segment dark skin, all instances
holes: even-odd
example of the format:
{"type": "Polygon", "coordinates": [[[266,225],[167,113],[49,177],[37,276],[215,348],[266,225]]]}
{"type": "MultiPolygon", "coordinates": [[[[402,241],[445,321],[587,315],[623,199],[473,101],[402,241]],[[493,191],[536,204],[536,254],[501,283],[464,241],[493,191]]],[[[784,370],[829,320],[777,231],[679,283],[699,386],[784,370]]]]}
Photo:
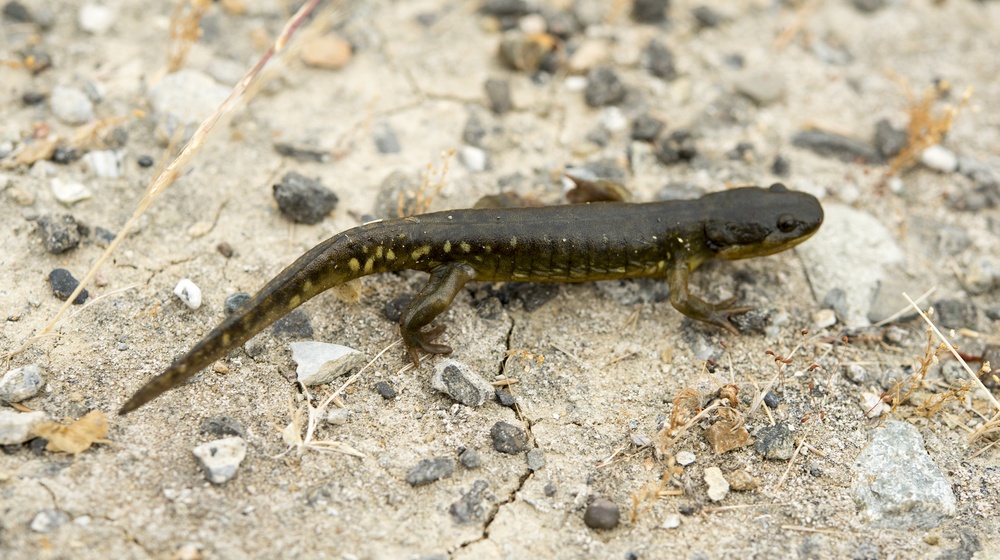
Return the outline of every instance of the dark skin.
{"type": "Polygon", "coordinates": [[[731,260],[770,255],[797,245],[817,231],[823,221],[823,209],[814,197],[773,184],[771,188],[745,187],[710,194],[696,200],[637,204],[601,203],[546,207],[456,210],[371,223],[342,232],[314,247],[284,270],[163,373],[142,387],[119,411],[128,413],[188,379],[303,303],[330,288],[370,274],[408,269],[430,272],[429,281],[401,315],[400,331],[411,360],[419,366],[420,353],[448,354],[452,348],[435,340],[444,332],[444,325],[424,329],[449,306],[468,281],[578,282],[643,277],[665,278],[670,286],[670,303],[685,315],[736,333],[729,316],[751,309],[728,301],[711,304],[689,293],[688,276],[706,260],[717,259],[731,260]]]}

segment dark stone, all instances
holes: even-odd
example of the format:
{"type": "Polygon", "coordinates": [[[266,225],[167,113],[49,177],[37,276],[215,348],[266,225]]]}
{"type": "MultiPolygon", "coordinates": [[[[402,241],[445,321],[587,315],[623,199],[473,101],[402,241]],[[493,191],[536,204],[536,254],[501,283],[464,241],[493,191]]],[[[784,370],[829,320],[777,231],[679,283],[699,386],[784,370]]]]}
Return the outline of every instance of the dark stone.
{"type": "Polygon", "coordinates": [[[839,135],[818,130],[807,130],[795,134],[792,139],[792,144],[798,147],[807,149],[823,157],[835,158],[845,162],[882,163],[882,158],[876,150],[869,144],[850,138],[839,135]]]}
{"type": "Polygon", "coordinates": [[[102,247],[106,247],[116,238],[116,233],[99,226],[94,228],[94,238],[97,245],[102,247]]]}
{"type": "Polygon", "coordinates": [[[888,5],[888,0],[852,0],[852,4],[860,11],[864,13],[873,13],[883,8],[888,5]]]}
{"type": "Polygon", "coordinates": [[[251,294],[243,292],[237,292],[226,297],[224,304],[224,310],[227,315],[234,313],[241,305],[252,297],[251,294]]]}
{"type": "Polygon", "coordinates": [[[508,302],[516,299],[522,302],[524,311],[531,313],[536,310],[558,295],[559,291],[558,285],[550,283],[506,283],[497,294],[501,302],[508,302]]]}
{"type": "Polygon", "coordinates": [[[494,448],[500,452],[510,454],[517,454],[528,450],[528,440],[526,432],[522,429],[518,427],[505,422],[499,421],[492,426],[491,433],[494,448]]]}
{"type": "Polygon", "coordinates": [[[1000,182],[984,182],[976,185],[973,189],[961,193],[956,197],[949,200],[949,205],[956,210],[971,212],[976,212],[985,209],[989,209],[1000,206],[1000,182]]]}
{"type": "Polygon", "coordinates": [[[484,86],[491,110],[497,115],[501,115],[510,111],[513,107],[509,81],[498,79],[490,79],[485,82],[484,86]]]}
{"type": "Polygon", "coordinates": [[[729,159],[750,161],[754,152],[754,147],[752,143],[748,142],[739,142],[735,147],[726,154],[729,159]]]}
{"type": "Polygon", "coordinates": [[[618,75],[610,67],[603,66],[592,69],[588,75],[587,84],[584,94],[586,103],[591,107],[599,107],[616,104],[625,98],[626,90],[618,75]]]}
{"type": "MultiPolygon", "coordinates": [[[[79,284],[79,282],[67,269],[58,268],[50,272],[49,279],[54,295],[61,300],[66,301],[79,284]]],[[[76,305],[83,304],[89,296],[88,292],[84,288],[72,303],[76,305]]]]}
{"type": "Polygon", "coordinates": [[[477,469],[482,466],[482,460],[479,452],[471,448],[467,448],[459,454],[459,461],[465,468],[470,470],[477,469]]]}
{"type": "Polygon", "coordinates": [[[383,120],[376,123],[372,131],[373,139],[378,152],[384,154],[392,154],[401,152],[401,146],[394,130],[388,122],[383,120]]]}
{"type": "Polygon", "coordinates": [[[669,165],[689,161],[694,158],[697,153],[697,149],[692,134],[686,130],[678,130],[663,138],[656,144],[656,156],[659,161],[665,165],[669,165]]]}
{"type": "Polygon", "coordinates": [[[393,399],[397,396],[395,390],[392,385],[385,381],[378,381],[375,385],[376,390],[383,399],[389,400],[393,399]]]}
{"type": "Polygon", "coordinates": [[[489,484],[484,480],[478,480],[473,483],[473,487],[467,492],[463,494],[461,498],[449,507],[449,512],[458,523],[463,524],[471,523],[483,519],[484,509],[482,506],[489,484]]]}
{"type": "Polygon", "coordinates": [[[79,152],[74,148],[66,146],[59,146],[55,148],[51,159],[54,163],[65,165],[71,163],[79,158],[80,156],[79,152]]]}
{"type": "Polygon", "coordinates": [[[768,391],[764,396],[763,402],[770,408],[773,409],[777,407],[780,402],[780,398],[777,394],[772,391],[768,391]]]}
{"type": "Polygon", "coordinates": [[[654,117],[648,113],[642,113],[635,120],[631,132],[631,139],[639,141],[651,142],[655,141],[666,125],[664,122],[654,117]]]}
{"type": "Polygon", "coordinates": [[[580,22],[571,14],[564,11],[550,11],[544,14],[544,18],[546,22],[546,29],[548,34],[555,36],[561,39],[565,40],[581,31],[580,22]]]}
{"type": "Polygon", "coordinates": [[[888,160],[896,156],[906,145],[908,141],[908,134],[906,130],[896,128],[886,119],[882,119],[877,122],[873,142],[876,149],[883,158],[888,160]]]}
{"type": "Polygon", "coordinates": [[[38,105],[44,102],[47,96],[43,93],[35,91],[29,91],[22,94],[22,101],[25,105],[32,106],[38,105]]]}
{"type": "Polygon", "coordinates": [[[148,168],[154,166],[154,159],[150,156],[146,155],[138,156],[137,162],[140,167],[144,168],[148,168]]]}
{"type": "Polygon", "coordinates": [[[235,436],[246,438],[246,430],[240,421],[228,416],[220,416],[218,417],[211,417],[206,419],[201,423],[200,430],[201,434],[208,434],[220,437],[235,436]]]}
{"type": "Polygon", "coordinates": [[[794,435],[784,422],[780,422],[776,425],[763,427],[757,432],[754,446],[755,450],[765,458],[773,460],[787,460],[791,458],[794,452],[794,435]]]}
{"type": "Polygon", "coordinates": [[[701,28],[714,28],[720,25],[724,19],[721,14],[709,7],[703,5],[692,10],[692,14],[701,28]]]}
{"type": "Polygon", "coordinates": [[[405,477],[405,481],[413,487],[423,486],[444,478],[450,477],[455,472],[455,464],[452,459],[445,457],[437,457],[435,458],[422,461],[408,472],[405,477]]]}
{"type": "Polygon", "coordinates": [[[477,316],[483,319],[492,321],[497,320],[503,315],[503,307],[499,299],[491,296],[478,303],[476,307],[476,312],[477,316]]]}
{"type": "Polygon", "coordinates": [[[290,172],[285,174],[280,183],[273,186],[273,194],[282,214],[295,223],[316,224],[323,220],[336,206],[339,198],[331,191],[323,187],[318,179],[314,180],[294,172],[290,172]]]}
{"type": "Polygon", "coordinates": [[[977,312],[975,305],[971,301],[955,299],[943,299],[934,303],[934,307],[941,325],[947,328],[975,328],[977,312]]]}
{"type": "Polygon", "coordinates": [[[480,13],[501,17],[519,17],[533,12],[527,0],[485,0],[480,8],[480,13]]]}
{"type": "Polygon", "coordinates": [[[230,243],[226,242],[220,242],[216,247],[217,251],[223,256],[228,259],[233,257],[235,253],[234,249],[230,243]]]}
{"type": "Polygon", "coordinates": [[[127,144],[128,138],[128,129],[118,126],[110,129],[103,135],[101,139],[108,148],[122,148],[127,144]]]}
{"type": "Polygon", "coordinates": [[[694,503],[688,502],[678,506],[678,511],[681,515],[688,516],[694,515],[700,511],[700,507],[694,503]]]}
{"type": "Polygon", "coordinates": [[[790,174],[790,163],[784,156],[780,155],[776,155],[772,163],[771,170],[776,176],[784,178],[790,174]]]}
{"type": "Polygon", "coordinates": [[[675,79],[677,75],[673,54],[667,46],[658,40],[652,39],[648,44],[643,53],[642,59],[644,67],[648,70],[651,75],[669,81],[675,79]]]}
{"type": "Polygon", "coordinates": [[[298,338],[311,339],[314,335],[314,331],[311,325],[308,315],[301,309],[295,309],[274,323],[272,327],[272,332],[276,335],[291,338],[298,338]]]}
{"type": "Polygon", "coordinates": [[[554,496],[557,491],[557,487],[554,483],[550,482],[545,485],[543,491],[546,497],[550,497],[554,496]]]}
{"type": "Polygon", "coordinates": [[[41,216],[38,220],[43,243],[46,250],[53,254],[61,254],[77,247],[83,237],[87,232],[87,228],[77,222],[73,216],[68,214],[50,214],[41,216]]]}
{"type": "Polygon", "coordinates": [[[635,0],[633,5],[632,18],[636,21],[642,23],[654,24],[666,21],[667,17],[666,11],[669,6],[669,0],[635,0]]]}
{"type": "Polygon", "coordinates": [[[586,509],[584,516],[584,523],[589,527],[593,529],[607,530],[614,529],[618,525],[620,518],[620,511],[617,505],[610,499],[600,496],[593,499],[586,509]]]}
{"type": "Polygon", "coordinates": [[[538,448],[531,448],[526,455],[526,460],[528,468],[533,472],[540,470],[545,467],[545,459],[544,452],[538,448]]]}
{"type": "Polygon", "coordinates": [[[611,133],[605,128],[599,125],[590,131],[586,136],[586,140],[591,142],[600,147],[606,147],[610,141],[611,137],[611,133]]]}
{"type": "Polygon", "coordinates": [[[499,402],[502,406],[508,407],[512,407],[516,404],[516,400],[514,396],[510,391],[505,388],[499,388],[499,386],[496,390],[496,395],[499,402]]]}
{"type": "Polygon", "coordinates": [[[29,10],[24,5],[19,2],[13,0],[6,3],[3,8],[2,12],[5,20],[14,23],[29,23],[33,21],[33,18],[29,10]]]}
{"type": "Polygon", "coordinates": [[[383,315],[392,322],[397,322],[401,319],[402,314],[413,299],[414,294],[410,293],[405,293],[388,301],[383,307],[383,315]]]}
{"type": "Polygon", "coordinates": [[[464,142],[469,145],[482,148],[482,142],[485,137],[487,132],[478,115],[474,112],[470,112],[462,133],[462,137],[464,142]]]}
{"type": "MultiPolygon", "coordinates": [[[[303,142],[275,142],[274,147],[276,152],[283,156],[290,157],[300,161],[311,161],[320,163],[324,163],[330,160],[331,156],[330,150],[319,147],[307,140],[303,142]]],[[[378,148],[379,139],[376,137],[375,141],[378,148]]]]}
{"type": "Polygon", "coordinates": [[[482,406],[489,397],[492,388],[489,383],[469,368],[466,364],[449,360],[440,362],[432,375],[432,387],[446,394],[456,401],[467,406],[476,407],[482,406]]]}
{"type": "Polygon", "coordinates": [[[733,315],[730,318],[731,322],[741,334],[765,334],[767,327],[771,324],[772,316],[772,309],[761,307],[756,307],[746,312],[733,315]]]}

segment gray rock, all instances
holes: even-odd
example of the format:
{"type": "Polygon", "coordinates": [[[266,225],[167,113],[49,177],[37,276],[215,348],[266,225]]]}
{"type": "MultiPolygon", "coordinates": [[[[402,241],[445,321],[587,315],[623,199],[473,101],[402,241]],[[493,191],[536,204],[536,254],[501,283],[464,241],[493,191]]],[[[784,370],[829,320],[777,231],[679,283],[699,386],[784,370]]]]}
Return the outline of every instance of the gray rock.
{"type": "Polygon", "coordinates": [[[364,364],[366,360],[364,354],[354,349],[344,346],[315,341],[291,342],[292,358],[297,364],[297,380],[307,386],[321,385],[329,383],[338,377],[347,373],[351,370],[364,364]]]}
{"type": "Polygon", "coordinates": [[[431,388],[446,394],[456,401],[464,405],[474,407],[482,406],[494,393],[494,388],[490,383],[474,372],[466,364],[450,359],[444,359],[437,364],[431,378],[431,388]]]}
{"type": "Polygon", "coordinates": [[[99,178],[117,178],[122,176],[124,169],[124,153],[119,150],[101,150],[90,152],[84,155],[82,160],[89,168],[94,175],[99,178]]]}
{"type": "Polygon", "coordinates": [[[77,181],[65,180],[58,177],[51,178],[50,184],[53,195],[58,201],[68,207],[92,197],[92,192],[84,184],[77,181]]]}
{"type": "Polygon", "coordinates": [[[206,119],[229,95],[230,89],[219,84],[206,74],[195,70],[184,69],[166,76],[148,92],[148,97],[153,110],[152,117],[157,124],[157,133],[161,142],[167,143],[174,140],[175,132],[179,127],[182,131],[178,140],[182,143],[190,139],[200,123],[206,119]]]}
{"type": "Polygon", "coordinates": [[[75,248],[79,245],[86,228],[77,222],[73,216],[68,214],[51,214],[41,216],[38,220],[39,229],[45,249],[52,254],[60,254],[75,248]]]}
{"type": "Polygon", "coordinates": [[[545,458],[544,453],[541,449],[533,448],[527,452],[526,457],[528,469],[534,472],[542,469],[545,465],[545,458]]]}
{"type": "Polygon", "coordinates": [[[584,94],[586,103],[591,107],[598,107],[617,104],[624,99],[626,94],[625,86],[614,71],[608,67],[601,66],[590,71],[587,78],[587,84],[584,94]]]}
{"type": "Polygon", "coordinates": [[[719,26],[726,18],[711,7],[702,5],[692,10],[692,14],[699,25],[704,28],[714,28],[719,26]]]}
{"type": "Polygon", "coordinates": [[[323,186],[318,179],[311,179],[295,172],[288,172],[282,178],[280,183],[273,185],[273,195],[282,214],[293,222],[307,224],[316,224],[323,220],[328,214],[334,210],[339,200],[335,193],[323,186]]]}
{"type": "Polygon", "coordinates": [[[459,460],[464,467],[471,470],[479,468],[482,464],[482,459],[479,452],[471,448],[467,448],[459,454],[459,460]]]}
{"type": "Polygon", "coordinates": [[[821,156],[839,159],[846,162],[860,161],[866,163],[880,163],[882,159],[878,152],[870,145],[855,139],[819,130],[807,130],[795,134],[792,139],[792,145],[807,149],[821,156]]]}
{"type": "Polygon", "coordinates": [[[41,375],[41,367],[37,364],[30,364],[25,366],[10,370],[0,378],[0,402],[13,403],[20,402],[35,396],[45,383],[41,375]]]}
{"type": "Polygon", "coordinates": [[[200,429],[201,433],[220,437],[229,436],[233,436],[246,437],[246,430],[240,421],[234,418],[227,416],[219,416],[205,419],[201,424],[200,429]]]}
{"type": "MultiPolygon", "coordinates": [[[[917,316],[917,311],[910,307],[901,294],[905,293],[915,298],[934,286],[932,280],[923,276],[912,276],[906,272],[902,266],[893,264],[885,267],[882,278],[878,283],[878,287],[873,297],[867,313],[868,320],[872,323],[877,323],[887,319],[897,313],[902,312],[894,321],[898,322],[905,322],[917,316]]],[[[845,316],[847,312],[846,294],[840,292],[844,299],[841,316],[845,316]]]]}
{"type": "Polygon", "coordinates": [[[495,423],[491,430],[491,434],[494,448],[500,452],[510,454],[515,454],[523,452],[528,449],[528,440],[527,435],[524,430],[520,428],[505,422],[500,421],[495,423]]]}
{"type": "Polygon", "coordinates": [[[452,476],[455,470],[455,463],[451,458],[443,457],[432,458],[434,459],[423,460],[406,474],[405,479],[408,484],[413,487],[417,487],[429,484],[438,480],[452,476]]]}
{"type": "Polygon", "coordinates": [[[204,471],[206,479],[215,484],[222,484],[233,478],[246,455],[247,446],[245,441],[239,437],[228,437],[203,444],[193,449],[194,454],[204,471]]]}
{"type": "Polygon", "coordinates": [[[782,74],[771,69],[762,69],[760,70],[748,70],[741,73],[734,84],[736,91],[751,99],[759,106],[769,105],[784,98],[786,85],[782,74]]]}
{"type": "Polygon", "coordinates": [[[81,89],[65,86],[57,86],[52,89],[49,101],[53,115],[61,121],[69,125],[79,125],[91,121],[94,117],[94,109],[92,101],[81,89]]]}
{"type": "MultiPolygon", "coordinates": [[[[79,285],[79,281],[66,269],[59,268],[51,271],[49,275],[49,279],[54,295],[59,299],[65,301],[79,285]]],[[[81,305],[86,302],[89,294],[85,288],[76,297],[72,303],[75,305],[81,305]]]]}
{"type": "Polygon", "coordinates": [[[991,255],[981,254],[975,256],[972,261],[964,270],[964,274],[963,281],[966,291],[974,295],[982,294],[992,290],[1000,286],[1000,259],[991,255]]]}
{"type": "Polygon", "coordinates": [[[474,522],[482,518],[485,512],[482,503],[487,497],[486,491],[489,487],[489,483],[484,480],[476,480],[471,489],[463,494],[461,498],[450,506],[449,511],[454,518],[456,522],[464,524],[474,522]]]}
{"type": "Polygon", "coordinates": [[[656,140],[660,133],[665,128],[665,123],[648,113],[642,113],[634,120],[631,132],[631,139],[639,141],[652,142],[656,140]]]}
{"type": "Polygon", "coordinates": [[[593,529],[607,530],[614,529],[618,525],[620,518],[620,511],[617,505],[609,499],[602,496],[599,496],[594,498],[585,510],[584,519],[584,523],[589,527],[593,529]]]}
{"type": "Polygon", "coordinates": [[[933,305],[941,325],[947,328],[975,328],[975,324],[977,315],[977,310],[975,306],[971,301],[956,299],[943,299],[935,302],[933,305]]]}
{"type": "Polygon", "coordinates": [[[905,146],[908,140],[908,132],[904,129],[897,129],[886,119],[882,119],[876,123],[876,128],[874,138],[874,145],[882,157],[888,160],[898,155],[905,146]]]}
{"type": "Polygon", "coordinates": [[[33,21],[33,16],[26,6],[16,0],[12,0],[5,3],[2,10],[3,19],[9,22],[16,23],[29,23],[33,21]]]}
{"type": "Polygon", "coordinates": [[[490,108],[495,114],[500,115],[508,113],[513,107],[509,80],[490,79],[485,82],[484,86],[490,108]]]}
{"type": "Polygon", "coordinates": [[[395,131],[389,123],[384,120],[380,120],[373,125],[372,133],[373,139],[378,152],[384,154],[391,154],[401,152],[401,146],[395,131]]]}
{"type": "Polygon", "coordinates": [[[226,297],[224,304],[224,310],[227,315],[231,314],[237,310],[240,306],[252,297],[250,294],[243,292],[238,292],[226,297]]]}
{"type": "Polygon", "coordinates": [[[852,4],[860,11],[866,13],[872,13],[881,9],[888,5],[889,0],[852,0],[852,4]]]}
{"type": "Polygon", "coordinates": [[[776,425],[762,427],[755,436],[756,440],[754,444],[755,451],[762,455],[765,459],[776,460],[789,460],[794,453],[795,446],[794,441],[794,435],[785,422],[780,422],[776,425]]]}
{"type": "Polygon", "coordinates": [[[656,157],[663,165],[671,165],[692,160],[697,154],[697,147],[693,136],[689,130],[676,130],[669,135],[661,138],[656,145],[656,157]]]}
{"type": "Polygon", "coordinates": [[[482,143],[487,134],[487,131],[476,111],[470,111],[465,125],[463,129],[462,137],[464,142],[469,145],[482,148],[482,143]]]}
{"type": "Polygon", "coordinates": [[[34,430],[37,426],[48,420],[44,412],[38,411],[27,413],[21,413],[9,410],[0,410],[0,445],[10,445],[23,443],[35,437],[34,430]]]}
{"type": "Polygon", "coordinates": [[[35,515],[29,526],[31,530],[37,533],[50,533],[54,531],[64,524],[69,520],[69,515],[62,511],[54,509],[44,509],[35,515]]]}
{"type": "Polygon", "coordinates": [[[653,24],[665,22],[667,18],[667,9],[669,5],[669,0],[635,0],[632,11],[632,16],[634,20],[641,23],[653,24]]]}
{"type": "Polygon", "coordinates": [[[677,77],[677,73],[672,52],[668,47],[658,40],[654,39],[649,42],[642,55],[642,65],[648,70],[651,75],[668,81],[673,80],[677,77]]]}
{"type": "Polygon", "coordinates": [[[809,242],[797,247],[796,251],[802,259],[816,299],[821,302],[834,289],[844,294],[844,309],[833,306],[848,328],[869,325],[868,313],[877,289],[886,276],[886,267],[901,262],[903,253],[886,227],[875,217],[843,205],[824,204],[825,223],[809,242]]]}
{"type": "Polygon", "coordinates": [[[853,467],[855,475],[852,487],[855,498],[863,513],[874,526],[899,530],[932,528],[941,524],[943,520],[956,514],[956,500],[949,483],[924,448],[924,442],[917,428],[905,422],[888,421],[884,428],[874,430],[870,441],[857,458],[853,467]]]}
{"type": "Polygon", "coordinates": [[[376,390],[381,397],[386,400],[391,400],[396,398],[396,392],[393,386],[389,383],[383,380],[376,382],[375,387],[376,390]]]}

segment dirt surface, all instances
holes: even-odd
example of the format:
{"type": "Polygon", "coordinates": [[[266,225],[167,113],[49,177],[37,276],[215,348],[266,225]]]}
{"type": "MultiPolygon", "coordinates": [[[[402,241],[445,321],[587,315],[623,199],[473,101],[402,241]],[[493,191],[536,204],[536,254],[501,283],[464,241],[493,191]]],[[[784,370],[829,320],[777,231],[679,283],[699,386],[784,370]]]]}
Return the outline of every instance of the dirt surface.
{"type": "MultiPolygon", "coordinates": [[[[825,158],[791,144],[792,135],[812,125],[868,142],[879,118],[906,125],[905,81],[918,93],[938,79],[951,83],[950,104],[974,88],[945,142],[958,155],[1000,170],[1000,2],[893,2],[869,14],[842,0],[789,5],[760,1],[709,3],[723,18],[716,28],[702,28],[691,13],[700,3],[672,1],[665,24],[636,23],[624,2],[577,2],[576,13],[597,12],[594,25],[569,37],[566,53],[590,44],[628,88],[619,111],[588,107],[574,73],[538,74],[507,69],[497,58],[501,26],[471,1],[364,2],[338,32],[355,46],[354,56],[341,71],[309,68],[290,60],[264,92],[214,136],[189,169],[150,209],[90,290],[91,303],[5,366],[43,365],[46,387],[23,405],[61,421],[98,408],[110,417],[109,440],[74,457],[42,450],[37,444],[7,445],[0,454],[0,557],[7,558],[985,558],[999,558],[997,511],[1000,453],[967,439],[990,412],[986,400],[951,401],[928,419],[910,401],[890,415],[915,424],[957,498],[957,515],[930,529],[883,528],[871,523],[854,503],[852,464],[870,436],[861,393],[883,391],[876,378],[918,363],[927,342],[922,322],[905,322],[890,345],[878,329],[835,348],[843,324],[802,335],[823,303],[797,253],[703,267],[694,277],[695,289],[713,302],[733,295],[767,311],[764,327],[736,336],[689,321],[664,301],[626,305],[617,286],[561,285],[551,300],[528,312],[521,297],[501,305],[487,286],[471,286],[442,317],[454,355],[493,382],[506,352],[520,412],[493,401],[472,409],[430,389],[435,357],[413,372],[397,346],[366,371],[343,399],[348,413],[318,427],[319,437],[351,446],[365,456],[288,450],[280,432],[303,405],[288,344],[297,338],[269,330],[244,349],[128,417],[113,416],[128,396],[220,321],[226,295],[254,291],[312,245],[373,215],[380,183],[395,170],[417,175],[462,145],[465,123],[474,112],[486,128],[487,170],[474,173],[455,155],[431,209],[464,208],[501,189],[560,203],[562,169],[605,158],[630,171],[626,182],[637,200],[651,200],[668,183],[716,192],[728,185],[784,183],[877,217],[901,247],[907,280],[973,305],[969,331],[996,333],[997,290],[967,297],[955,272],[1000,249],[1000,211],[986,204],[961,212],[953,203],[976,186],[968,176],[916,167],[890,189],[878,185],[888,166],[825,158]],[[797,443],[808,443],[794,460],[764,460],[751,445],[716,456],[703,437],[710,420],[701,421],[658,456],[648,445],[669,422],[680,390],[696,389],[704,407],[721,384],[735,383],[741,408],[777,373],[777,407],[745,417],[750,434],[777,422],[792,426],[797,443]],[[294,225],[279,213],[271,185],[292,170],[319,179],[341,198],[335,213],[316,226],[294,225]],[[645,112],[695,134],[698,155],[693,161],[664,166],[613,122],[645,112]],[[222,436],[205,422],[223,417],[242,430],[249,449],[236,477],[220,486],[207,482],[191,449],[222,436]],[[498,420],[522,427],[545,464],[532,472],[525,455],[494,451],[490,431],[498,420]],[[759,480],[759,488],[710,501],[703,476],[709,466],[729,477],[743,469],[759,480]],[[436,456],[458,463],[453,476],[416,488],[404,481],[409,469],[436,456]],[[651,38],[662,40],[676,58],[676,79],[653,78],[641,55],[651,38]],[[621,523],[611,531],[587,528],[583,511],[599,495],[621,508],[621,523]],[[281,156],[274,142],[315,142],[337,157],[321,163],[281,156]],[[483,83],[490,79],[509,80],[514,108],[503,115],[491,114],[483,83]],[[192,311],[171,293],[181,278],[189,278],[203,290],[205,304],[192,311]],[[372,137],[385,124],[395,132],[401,151],[380,154],[372,137]],[[752,102],[738,88],[777,82],[778,95],[752,102]],[[456,461],[462,448],[478,451],[483,465],[472,470],[456,461]],[[867,368],[869,380],[855,383],[843,375],[848,363],[867,368]],[[587,138],[602,122],[613,124],[603,147],[587,138]],[[791,164],[787,177],[775,176],[771,163],[779,153],[791,164]],[[672,454],[693,451],[696,463],[676,469],[672,454]],[[389,381],[397,396],[387,401],[374,389],[377,381],[389,381]],[[754,147],[744,158],[727,155],[742,141],[754,147]],[[58,520],[53,529],[34,524],[40,513],[58,520]],[[794,360],[779,369],[767,349],[794,360]],[[229,259],[215,249],[223,241],[236,250],[229,259]],[[633,504],[653,488],[665,495],[633,504]],[[660,527],[679,512],[680,526],[660,527]]],[[[48,102],[26,105],[22,95],[66,86],[100,91],[94,118],[127,117],[123,176],[99,179],[82,162],[11,165],[0,171],[0,350],[9,351],[40,331],[60,307],[46,278],[57,267],[81,277],[102,252],[94,228],[119,231],[155,171],[138,165],[140,155],[165,158],[147,98],[165,65],[171,7],[161,2],[107,2],[114,20],[103,34],[81,31],[77,2],[25,2],[36,21],[0,20],[0,55],[13,62],[29,47],[51,56],[52,67],[35,74],[14,64],[0,65],[0,141],[21,150],[43,125],[66,139],[76,128],[54,117],[48,102]],[[53,256],[42,247],[38,216],[71,213],[92,232],[77,249],[53,256]],[[53,197],[52,178],[83,182],[93,196],[68,208],[53,197]]],[[[397,328],[382,315],[385,302],[422,286],[421,274],[369,277],[357,305],[323,294],[303,307],[315,339],[347,345],[373,357],[397,337],[397,328]]],[[[213,3],[185,67],[217,76],[250,67],[289,16],[282,2],[247,0],[243,15],[213,3]]],[[[966,333],[956,341],[970,355],[984,352],[989,341],[966,333]]],[[[938,373],[919,387],[918,395],[941,395],[947,383],[938,373]]],[[[551,1],[546,10],[569,10],[570,1],[551,1]]]]}

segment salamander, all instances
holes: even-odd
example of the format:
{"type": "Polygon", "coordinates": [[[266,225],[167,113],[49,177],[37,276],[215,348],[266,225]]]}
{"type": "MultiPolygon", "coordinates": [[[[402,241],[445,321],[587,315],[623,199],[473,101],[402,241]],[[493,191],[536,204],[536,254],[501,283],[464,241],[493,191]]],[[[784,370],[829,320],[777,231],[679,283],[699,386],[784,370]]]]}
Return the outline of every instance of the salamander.
{"type": "Polygon", "coordinates": [[[305,302],[328,289],[371,274],[408,269],[429,272],[429,281],[404,310],[398,325],[412,363],[419,366],[420,354],[448,354],[452,348],[435,340],[445,331],[442,325],[424,329],[451,304],[468,281],[577,282],[641,277],[665,278],[669,286],[671,304],[682,314],[736,333],[729,316],[752,308],[733,304],[736,298],[712,304],[689,292],[688,275],[708,259],[730,260],[771,255],[795,246],[815,234],[823,220],[823,211],[816,197],[775,184],[768,188],[744,187],[712,193],[695,200],[642,203],[598,203],[544,207],[454,210],[373,222],[341,232],[315,246],[282,271],[182,357],[136,392],[119,411],[127,414],[189,378],[305,302]]]}

